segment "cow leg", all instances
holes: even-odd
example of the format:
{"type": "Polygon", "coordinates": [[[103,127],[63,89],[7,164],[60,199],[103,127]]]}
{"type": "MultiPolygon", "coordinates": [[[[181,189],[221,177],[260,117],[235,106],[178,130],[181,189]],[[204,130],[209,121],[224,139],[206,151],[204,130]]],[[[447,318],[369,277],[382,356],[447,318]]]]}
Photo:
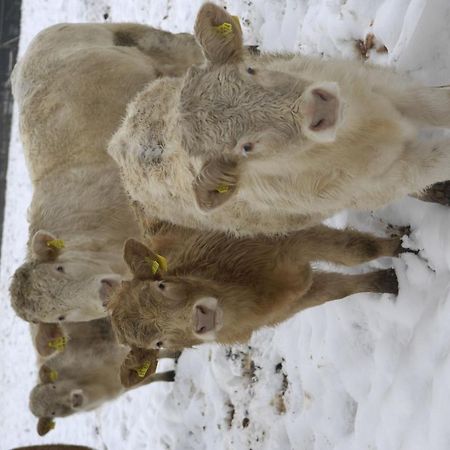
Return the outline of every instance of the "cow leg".
{"type": "Polygon", "coordinates": [[[405,116],[414,121],[425,125],[441,127],[450,127],[450,87],[429,87],[413,86],[401,90],[389,92],[390,99],[399,111],[405,116]]]}
{"type": "Polygon", "coordinates": [[[182,352],[180,351],[168,350],[162,349],[164,350],[159,350],[158,355],[158,359],[167,358],[176,359],[180,356],[182,352]]]}
{"type": "Polygon", "coordinates": [[[173,382],[175,379],[175,371],[171,370],[169,371],[161,372],[152,374],[147,378],[139,386],[145,385],[157,381],[173,382]]]}
{"type": "Polygon", "coordinates": [[[204,59],[202,52],[193,35],[186,33],[182,33],[176,34],[143,25],[135,24],[108,24],[114,34],[114,44],[118,46],[129,46],[136,47],[144,53],[156,59],[159,63],[176,67],[183,66],[184,70],[194,64],[202,63],[204,59]]]}
{"type": "Polygon", "coordinates": [[[293,259],[304,258],[308,261],[313,261],[322,260],[344,265],[349,266],[353,266],[384,256],[393,257],[397,256],[403,251],[399,237],[389,238],[380,238],[367,233],[360,232],[355,230],[347,229],[342,230],[334,229],[324,226],[316,226],[290,235],[280,242],[280,256],[285,256],[290,255],[293,259]]]}
{"type": "MultiPolygon", "coordinates": [[[[403,186],[405,194],[409,194],[414,193],[414,195],[429,201],[436,201],[438,196],[447,191],[448,186],[445,182],[450,179],[450,139],[438,141],[434,140],[412,142],[407,145],[401,161],[399,161],[391,168],[391,172],[387,178],[394,181],[397,188],[403,186]],[[439,189],[442,192],[438,195],[439,189]],[[428,187],[430,190],[427,194],[428,187]]],[[[437,203],[446,204],[441,201],[437,201],[437,203]]]]}
{"type": "Polygon", "coordinates": [[[440,204],[446,206],[450,206],[450,181],[445,181],[436,183],[426,189],[422,193],[416,194],[410,194],[411,196],[423,201],[428,202],[440,204]]]}
{"type": "Polygon", "coordinates": [[[395,271],[392,269],[388,269],[355,275],[351,275],[329,272],[314,271],[312,283],[310,288],[306,294],[301,298],[299,306],[296,307],[299,310],[319,305],[332,300],[341,299],[353,294],[366,292],[398,294],[398,283],[395,271]]]}

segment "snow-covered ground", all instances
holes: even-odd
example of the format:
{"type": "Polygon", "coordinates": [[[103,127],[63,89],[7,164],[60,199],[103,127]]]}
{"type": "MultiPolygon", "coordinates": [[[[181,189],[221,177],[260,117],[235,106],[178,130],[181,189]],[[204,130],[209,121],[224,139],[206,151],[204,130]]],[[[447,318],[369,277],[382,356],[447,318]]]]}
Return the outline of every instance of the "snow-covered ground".
{"type": "MultiPolygon", "coordinates": [[[[349,225],[383,234],[385,224],[411,225],[412,233],[406,244],[421,251],[419,255],[409,254],[394,262],[400,281],[400,294],[395,301],[389,295],[360,295],[303,312],[278,328],[259,331],[247,345],[233,347],[205,346],[184,352],[178,363],[176,383],[146,387],[128,394],[94,412],[57,420],[56,429],[43,438],[36,436],[36,420],[27,409],[28,394],[36,380],[35,359],[26,323],[15,317],[9,305],[7,288],[12,271],[23,261],[27,233],[26,212],[31,192],[18,135],[16,116],[12,133],[0,285],[2,304],[0,319],[1,366],[0,371],[0,450],[33,443],[61,442],[86,444],[98,449],[166,449],[369,450],[448,450],[450,446],[450,295],[450,209],[407,198],[372,214],[344,212],[329,222],[338,227],[349,225]]],[[[355,43],[373,32],[375,47],[367,53],[370,61],[395,65],[431,85],[450,84],[450,3],[446,0],[233,0],[218,2],[240,17],[247,43],[259,43],[264,50],[284,50],[351,58],[359,57],[355,43]],[[389,53],[375,51],[385,46],[389,53]]],[[[56,22],[135,21],[174,31],[191,31],[200,0],[23,0],[21,54],[39,30],[56,22]]],[[[387,259],[370,264],[374,267],[387,267],[393,262],[387,259]]]]}

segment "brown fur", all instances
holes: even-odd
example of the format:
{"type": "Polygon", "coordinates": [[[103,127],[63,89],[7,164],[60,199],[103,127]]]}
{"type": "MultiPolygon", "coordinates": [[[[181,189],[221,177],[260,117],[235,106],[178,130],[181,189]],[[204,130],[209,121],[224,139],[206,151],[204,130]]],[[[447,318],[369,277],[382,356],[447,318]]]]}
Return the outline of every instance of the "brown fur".
{"type": "Polygon", "coordinates": [[[346,275],[313,270],[310,263],[316,259],[351,266],[382,256],[396,256],[401,249],[399,238],[385,239],[350,230],[336,230],[320,226],[274,238],[260,236],[253,238],[235,238],[219,233],[204,233],[166,225],[151,241],[152,250],[135,240],[127,240],[124,251],[124,257],[135,277],[132,281],[123,281],[107,305],[111,312],[113,326],[121,342],[143,348],[180,348],[210,341],[225,343],[246,341],[253,331],[263,326],[274,325],[287,319],[300,310],[359,292],[384,292],[397,293],[397,281],[393,270],[383,270],[360,275],[346,275]],[[222,323],[213,332],[204,334],[195,332],[195,311],[198,304],[203,305],[203,299],[217,299],[204,301],[208,308],[220,310],[215,320],[223,314],[222,323]],[[168,262],[168,271],[164,272],[161,266],[154,275],[151,269],[152,261],[157,260],[156,254],[164,255],[168,262]],[[217,306],[207,306],[214,300],[217,306]]]}
{"type": "Polygon", "coordinates": [[[242,53],[242,34],[230,15],[218,6],[206,4],[199,11],[194,32],[207,60],[206,64],[191,67],[182,78],[164,77],[149,84],[128,107],[125,119],[110,142],[109,151],[120,167],[123,182],[132,199],[144,207],[146,216],[197,229],[227,231],[237,235],[276,234],[297,230],[316,223],[345,208],[375,209],[407,194],[420,192],[431,184],[450,179],[450,140],[419,142],[418,133],[423,126],[450,127],[450,89],[427,88],[389,69],[366,64],[359,61],[324,60],[292,54],[265,55],[254,59],[242,53]],[[324,114],[326,127],[310,128],[310,115],[317,120],[324,114]],[[229,34],[218,32],[219,21],[233,26],[229,34]],[[316,102],[319,91],[332,93],[328,101],[316,102]],[[228,181],[229,191],[223,194],[217,193],[217,186],[228,181]],[[250,152],[243,150],[247,143],[253,144],[250,152]],[[310,113],[311,105],[315,105],[315,113],[310,113]]]}

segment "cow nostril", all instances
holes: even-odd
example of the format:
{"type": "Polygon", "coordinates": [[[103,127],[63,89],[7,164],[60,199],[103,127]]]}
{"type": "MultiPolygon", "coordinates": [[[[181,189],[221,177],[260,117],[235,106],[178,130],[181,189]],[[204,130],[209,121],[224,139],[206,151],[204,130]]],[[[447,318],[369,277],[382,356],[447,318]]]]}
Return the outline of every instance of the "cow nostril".
{"type": "Polygon", "coordinates": [[[311,129],[319,129],[324,125],[325,121],[325,119],[321,118],[311,125],[311,129]]]}
{"type": "Polygon", "coordinates": [[[58,321],[64,321],[65,320],[65,316],[61,315],[63,316],[59,316],[58,319],[58,321]]]}

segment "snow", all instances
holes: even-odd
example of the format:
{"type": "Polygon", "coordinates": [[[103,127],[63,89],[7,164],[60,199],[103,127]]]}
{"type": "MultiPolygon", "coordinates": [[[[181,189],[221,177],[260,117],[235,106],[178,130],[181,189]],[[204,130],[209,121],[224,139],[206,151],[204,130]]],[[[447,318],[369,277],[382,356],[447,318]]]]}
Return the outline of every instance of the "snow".
{"type": "MultiPolygon", "coordinates": [[[[404,244],[420,251],[419,255],[406,254],[394,263],[401,284],[397,300],[388,295],[359,295],[302,312],[277,328],[260,330],[247,345],[224,347],[211,345],[185,351],[178,362],[176,382],[170,385],[162,383],[131,392],[93,412],[57,420],[57,428],[42,439],[35,434],[36,420],[27,409],[28,395],[36,379],[37,370],[27,324],[15,317],[9,305],[7,288],[11,274],[23,260],[27,235],[26,211],[31,195],[15,117],[11,142],[4,235],[0,273],[0,290],[3,299],[0,323],[0,340],[2,359],[0,390],[3,405],[0,409],[1,450],[20,445],[53,442],[78,443],[106,449],[187,449],[418,450],[446,450],[450,448],[450,429],[447,424],[450,413],[450,309],[449,286],[450,252],[450,209],[407,198],[372,214],[346,211],[328,221],[339,228],[348,225],[382,234],[387,224],[411,226],[412,232],[404,244]]],[[[431,86],[450,83],[450,26],[450,4],[445,0],[231,0],[221,3],[241,18],[246,42],[270,50],[301,51],[305,53],[358,58],[354,42],[373,32],[377,48],[386,45],[388,53],[369,52],[369,61],[398,66],[431,86]]],[[[23,0],[21,55],[36,32],[54,23],[105,21],[137,21],[173,31],[191,31],[200,0],[97,0],[23,0]]],[[[393,262],[386,258],[369,264],[364,268],[389,267],[393,262]]],[[[174,363],[163,361],[161,371],[174,363]]]]}

